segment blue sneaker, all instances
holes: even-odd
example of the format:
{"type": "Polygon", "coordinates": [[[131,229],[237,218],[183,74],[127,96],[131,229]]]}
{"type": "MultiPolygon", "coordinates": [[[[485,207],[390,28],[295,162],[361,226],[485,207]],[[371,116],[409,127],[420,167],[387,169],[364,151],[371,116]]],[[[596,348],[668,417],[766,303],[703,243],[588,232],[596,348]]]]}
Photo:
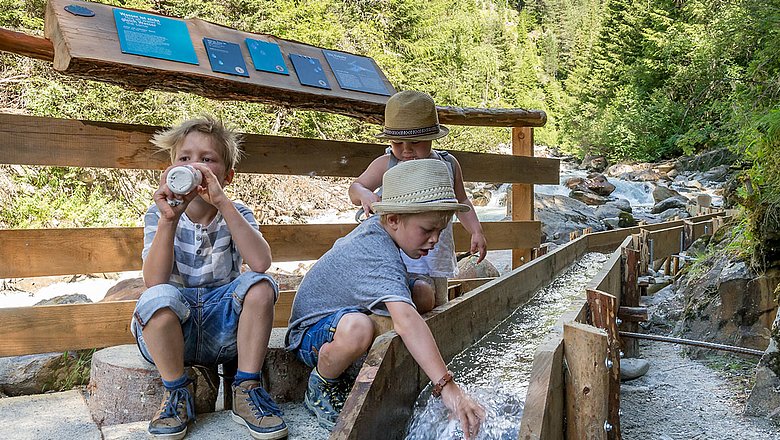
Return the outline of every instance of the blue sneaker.
{"type": "Polygon", "coordinates": [[[261,440],[271,440],[285,438],[288,434],[288,429],[285,422],[281,419],[282,412],[272,399],[270,395],[260,386],[260,382],[255,380],[245,380],[237,386],[233,386],[233,400],[232,417],[234,421],[247,427],[252,437],[261,440]]]}
{"type": "Polygon", "coordinates": [[[172,390],[166,389],[163,397],[163,401],[158,411],[149,424],[148,431],[151,436],[158,439],[173,440],[178,440],[183,438],[187,432],[187,427],[189,422],[195,420],[194,403],[193,397],[194,391],[194,386],[191,381],[186,386],[172,390]]]}
{"type": "Polygon", "coordinates": [[[317,417],[318,423],[323,427],[329,430],[333,429],[351,388],[347,386],[344,380],[327,380],[321,377],[315,369],[310,375],[307,390],[305,394],[304,403],[305,407],[313,414],[317,417]]]}

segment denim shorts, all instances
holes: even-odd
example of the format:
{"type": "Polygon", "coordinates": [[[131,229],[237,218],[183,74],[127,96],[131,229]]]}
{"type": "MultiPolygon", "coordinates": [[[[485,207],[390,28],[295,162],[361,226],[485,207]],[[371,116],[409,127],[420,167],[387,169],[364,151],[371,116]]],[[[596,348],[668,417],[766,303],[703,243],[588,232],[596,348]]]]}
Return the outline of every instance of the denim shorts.
{"type": "Polygon", "coordinates": [[[336,328],[340,320],[345,314],[352,313],[363,313],[360,308],[353,307],[341,308],[336,312],[321,319],[311,326],[306,329],[303,333],[300,346],[294,350],[296,357],[312,368],[316,367],[320,348],[326,343],[333,341],[336,328]]]}
{"type": "Polygon", "coordinates": [[[263,281],[268,281],[274,290],[275,302],[278,297],[278,287],[275,281],[270,275],[248,271],[229,283],[215,288],[180,288],[167,284],[163,284],[151,287],[142,294],[137,303],[131,325],[131,329],[136,338],[141,353],[146,360],[153,363],[141,331],[151,317],[160,309],[168,308],[175,313],[181,322],[184,339],[184,365],[216,365],[236,359],[238,354],[236,341],[239,317],[241,313],[244,299],[251,286],[263,281]]]}

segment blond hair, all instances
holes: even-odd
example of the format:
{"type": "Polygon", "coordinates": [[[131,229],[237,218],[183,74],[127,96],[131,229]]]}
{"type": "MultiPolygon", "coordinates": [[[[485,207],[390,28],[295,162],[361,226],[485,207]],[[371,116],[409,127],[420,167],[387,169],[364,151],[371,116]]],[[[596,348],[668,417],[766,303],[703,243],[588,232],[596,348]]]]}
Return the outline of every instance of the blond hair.
{"type": "Polygon", "coordinates": [[[156,133],[150,141],[160,150],[170,154],[171,163],[175,162],[177,150],[182,144],[187,135],[196,131],[208,135],[220,151],[220,155],[228,169],[234,169],[238,163],[242,154],[239,145],[242,140],[242,136],[224,125],[222,121],[208,114],[204,114],[198,117],[186,120],[174,127],[156,133]]]}

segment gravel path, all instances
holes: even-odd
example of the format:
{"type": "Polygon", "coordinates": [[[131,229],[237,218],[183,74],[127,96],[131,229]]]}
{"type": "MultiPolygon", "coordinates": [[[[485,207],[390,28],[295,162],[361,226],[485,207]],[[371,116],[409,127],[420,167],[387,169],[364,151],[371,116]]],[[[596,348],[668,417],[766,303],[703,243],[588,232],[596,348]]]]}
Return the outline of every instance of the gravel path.
{"type": "MultiPolygon", "coordinates": [[[[742,414],[746,397],[758,358],[752,357],[742,357],[722,352],[715,353],[705,361],[693,360],[682,355],[682,347],[675,344],[641,340],[639,356],[650,361],[650,370],[644,377],[621,383],[621,432],[623,440],[696,440],[700,439],[735,440],[780,440],[780,428],[764,418],[747,417],[742,414]]],[[[648,298],[648,306],[651,314],[660,302],[667,306],[676,302],[671,289],[666,289],[658,296],[669,295],[665,298],[648,298]]]]}

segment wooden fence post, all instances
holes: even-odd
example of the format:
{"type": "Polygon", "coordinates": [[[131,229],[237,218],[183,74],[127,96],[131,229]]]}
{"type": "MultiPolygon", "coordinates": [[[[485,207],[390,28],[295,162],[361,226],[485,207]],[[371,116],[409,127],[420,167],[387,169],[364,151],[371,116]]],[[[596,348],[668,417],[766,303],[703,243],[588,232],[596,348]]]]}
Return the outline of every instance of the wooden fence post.
{"type": "Polygon", "coordinates": [[[605,362],[607,358],[607,336],[605,331],[585,324],[571,322],[564,325],[564,355],[567,367],[565,379],[566,407],[566,438],[580,440],[607,440],[607,433],[605,429],[608,413],[608,399],[609,375],[605,362]]]}
{"type": "MultiPolygon", "coordinates": [[[[512,220],[534,220],[534,190],[532,184],[523,184],[513,183],[511,193],[511,216],[512,220]]],[[[512,154],[522,156],[533,156],[533,127],[512,127],[512,154]]],[[[512,268],[516,268],[531,260],[531,249],[512,249],[512,268]]]]}

